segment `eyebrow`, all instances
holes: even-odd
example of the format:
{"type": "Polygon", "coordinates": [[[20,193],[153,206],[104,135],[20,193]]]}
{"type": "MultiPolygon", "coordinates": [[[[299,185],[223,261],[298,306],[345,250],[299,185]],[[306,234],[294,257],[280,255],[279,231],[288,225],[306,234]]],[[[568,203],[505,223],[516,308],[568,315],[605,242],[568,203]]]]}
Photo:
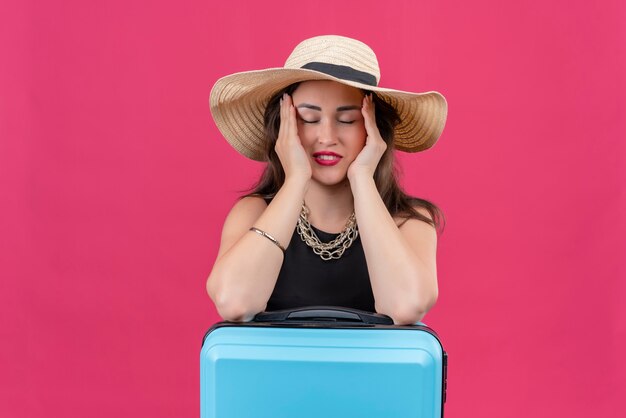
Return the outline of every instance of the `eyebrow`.
{"type": "MultiPolygon", "coordinates": [[[[354,105],[347,105],[345,106],[340,106],[336,108],[337,113],[338,112],[352,110],[360,110],[362,106],[354,105]]],[[[318,111],[322,111],[321,107],[306,103],[302,103],[297,106],[297,108],[306,108],[318,111]]]]}

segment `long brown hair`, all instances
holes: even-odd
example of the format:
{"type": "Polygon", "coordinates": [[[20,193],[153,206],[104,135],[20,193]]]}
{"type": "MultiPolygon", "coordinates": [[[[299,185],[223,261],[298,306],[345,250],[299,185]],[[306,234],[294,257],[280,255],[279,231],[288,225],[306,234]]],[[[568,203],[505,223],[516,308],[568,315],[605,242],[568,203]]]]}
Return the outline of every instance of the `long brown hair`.
{"type": "MultiPolygon", "coordinates": [[[[442,211],[434,204],[424,199],[407,195],[398,184],[398,170],[395,163],[393,141],[394,143],[394,130],[400,119],[395,108],[372,92],[363,90],[363,94],[372,94],[375,107],[375,113],[376,123],[382,138],[387,144],[387,148],[380,161],[374,173],[374,180],[380,195],[390,215],[404,219],[401,224],[412,218],[418,219],[427,223],[442,233],[445,225],[445,218],[442,211]],[[421,214],[417,208],[424,208],[430,215],[431,219],[421,214]]],[[[282,186],[285,180],[285,174],[278,156],[275,151],[275,144],[278,137],[280,122],[280,99],[285,92],[291,96],[301,83],[295,83],[281,90],[272,96],[269,101],[264,113],[265,145],[264,153],[266,157],[267,165],[258,182],[245,196],[259,196],[266,200],[271,200],[282,186]]]]}

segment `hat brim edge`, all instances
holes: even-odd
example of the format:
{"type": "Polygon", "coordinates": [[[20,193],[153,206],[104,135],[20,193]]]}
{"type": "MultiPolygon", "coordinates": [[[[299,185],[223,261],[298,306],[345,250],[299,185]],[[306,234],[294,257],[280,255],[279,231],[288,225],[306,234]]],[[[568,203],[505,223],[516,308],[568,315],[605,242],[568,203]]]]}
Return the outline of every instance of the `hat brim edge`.
{"type": "Polygon", "coordinates": [[[411,147],[396,143],[396,148],[401,151],[408,152],[419,152],[430,148],[436,143],[444,128],[447,117],[447,102],[444,96],[437,91],[430,91],[418,93],[376,86],[338,78],[331,75],[308,69],[293,69],[280,67],[234,73],[218,79],[211,90],[209,100],[211,114],[218,128],[230,144],[241,154],[248,158],[258,161],[266,160],[260,153],[257,146],[250,146],[250,142],[240,140],[222,114],[222,109],[238,101],[243,97],[250,98],[256,95],[260,97],[255,102],[261,107],[265,106],[272,95],[293,83],[316,80],[327,80],[334,81],[357,88],[375,92],[381,96],[403,101],[430,98],[437,103],[439,118],[427,141],[420,145],[411,147]],[[232,90],[239,86],[238,93],[226,95],[224,93],[228,89],[232,90]],[[258,95],[259,90],[264,90],[263,95],[258,95]]]}

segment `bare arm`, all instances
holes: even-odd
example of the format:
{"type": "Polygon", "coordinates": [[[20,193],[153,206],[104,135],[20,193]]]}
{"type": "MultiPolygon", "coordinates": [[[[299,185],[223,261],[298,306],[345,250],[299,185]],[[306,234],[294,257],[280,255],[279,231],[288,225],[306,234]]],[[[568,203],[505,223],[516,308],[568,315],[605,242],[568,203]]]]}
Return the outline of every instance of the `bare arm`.
{"type": "Polygon", "coordinates": [[[373,177],[376,167],[387,146],[381,137],[375,122],[374,106],[371,97],[365,96],[362,111],[367,132],[366,145],[349,168],[348,175],[354,199],[355,211],[365,254],[377,312],[391,316],[396,324],[410,324],[419,321],[434,304],[438,294],[436,267],[436,229],[420,220],[410,219],[399,229],[385,206],[376,187],[373,177]]]}
{"type": "Polygon", "coordinates": [[[396,324],[410,324],[419,321],[436,302],[438,291],[436,267],[436,253],[437,237],[435,228],[420,220],[410,219],[399,228],[383,203],[372,178],[359,181],[355,179],[352,184],[355,200],[355,209],[371,282],[377,312],[391,316],[396,324]]]}
{"type": "Polygon", "coordinates": [[[269,206],[259,197],[247,197],[238,202],[231,211],[224,225],[219,253],[207,282],[207,290],[223,320],[238,321],[250,321],[255,314],[264,310],[274,288],[283,260],[283,253],[273,242],[248,229],[253,226],[269,233],[285,247],[288,245],[294,230],[303,199],[303,185],[294,182],[284,185],[269,206]]]}
{"type": "Polygon", "coordinates": [[[222,318],[231,321],[250,321],[255,314],[264,310],[273,291],[283,260],[283,254],[279,247],[266,238],[248,229],[253,226],[269,234],[286,248],[291,240],[311,175],[310,163],[297,135],[297,127],[295,113],[290,97],[286,95],[281,104],[281,124],[276,150],[285,171],[286,180],[270,204],[266,205],[262,198],[250,197],[244,198],[235,205],[228,216],[223,229],[219,252],[207,282],[207,291],[222,318]]]}

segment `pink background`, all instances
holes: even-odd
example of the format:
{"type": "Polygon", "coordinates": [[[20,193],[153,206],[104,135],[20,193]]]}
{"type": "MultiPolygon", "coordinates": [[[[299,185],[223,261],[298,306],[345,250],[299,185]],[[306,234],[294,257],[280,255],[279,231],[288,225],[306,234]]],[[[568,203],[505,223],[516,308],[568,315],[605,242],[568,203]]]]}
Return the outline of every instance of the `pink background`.
{"type": "Polygon", "coordinates": [[[44,2],[8,0],[0,8],[0,417],[196,417],[199,413],[199,353],[202,335],[218,318],[203,288],[216,253],[222,220],[240,192],[257,178],[261,165],[241,158],[224,142],[209,116],[208,97],[213,81],[231,72],[280,66],[300,39],[330,33],[357,37],[374,48],[381,63],[383,86],[414,91],[441,90],[450,105],[448,124],[439,143],[427,153],[402,157],[406,189],[441,206],[449,220],[438,249],[440,300],[425,321],[441,334],[450,359],[447,417],[618,417],[624,412],[626,333],[626,175],[626,7],[624,1],[389,1],[240,2],[125,0],[44,2]]]}

